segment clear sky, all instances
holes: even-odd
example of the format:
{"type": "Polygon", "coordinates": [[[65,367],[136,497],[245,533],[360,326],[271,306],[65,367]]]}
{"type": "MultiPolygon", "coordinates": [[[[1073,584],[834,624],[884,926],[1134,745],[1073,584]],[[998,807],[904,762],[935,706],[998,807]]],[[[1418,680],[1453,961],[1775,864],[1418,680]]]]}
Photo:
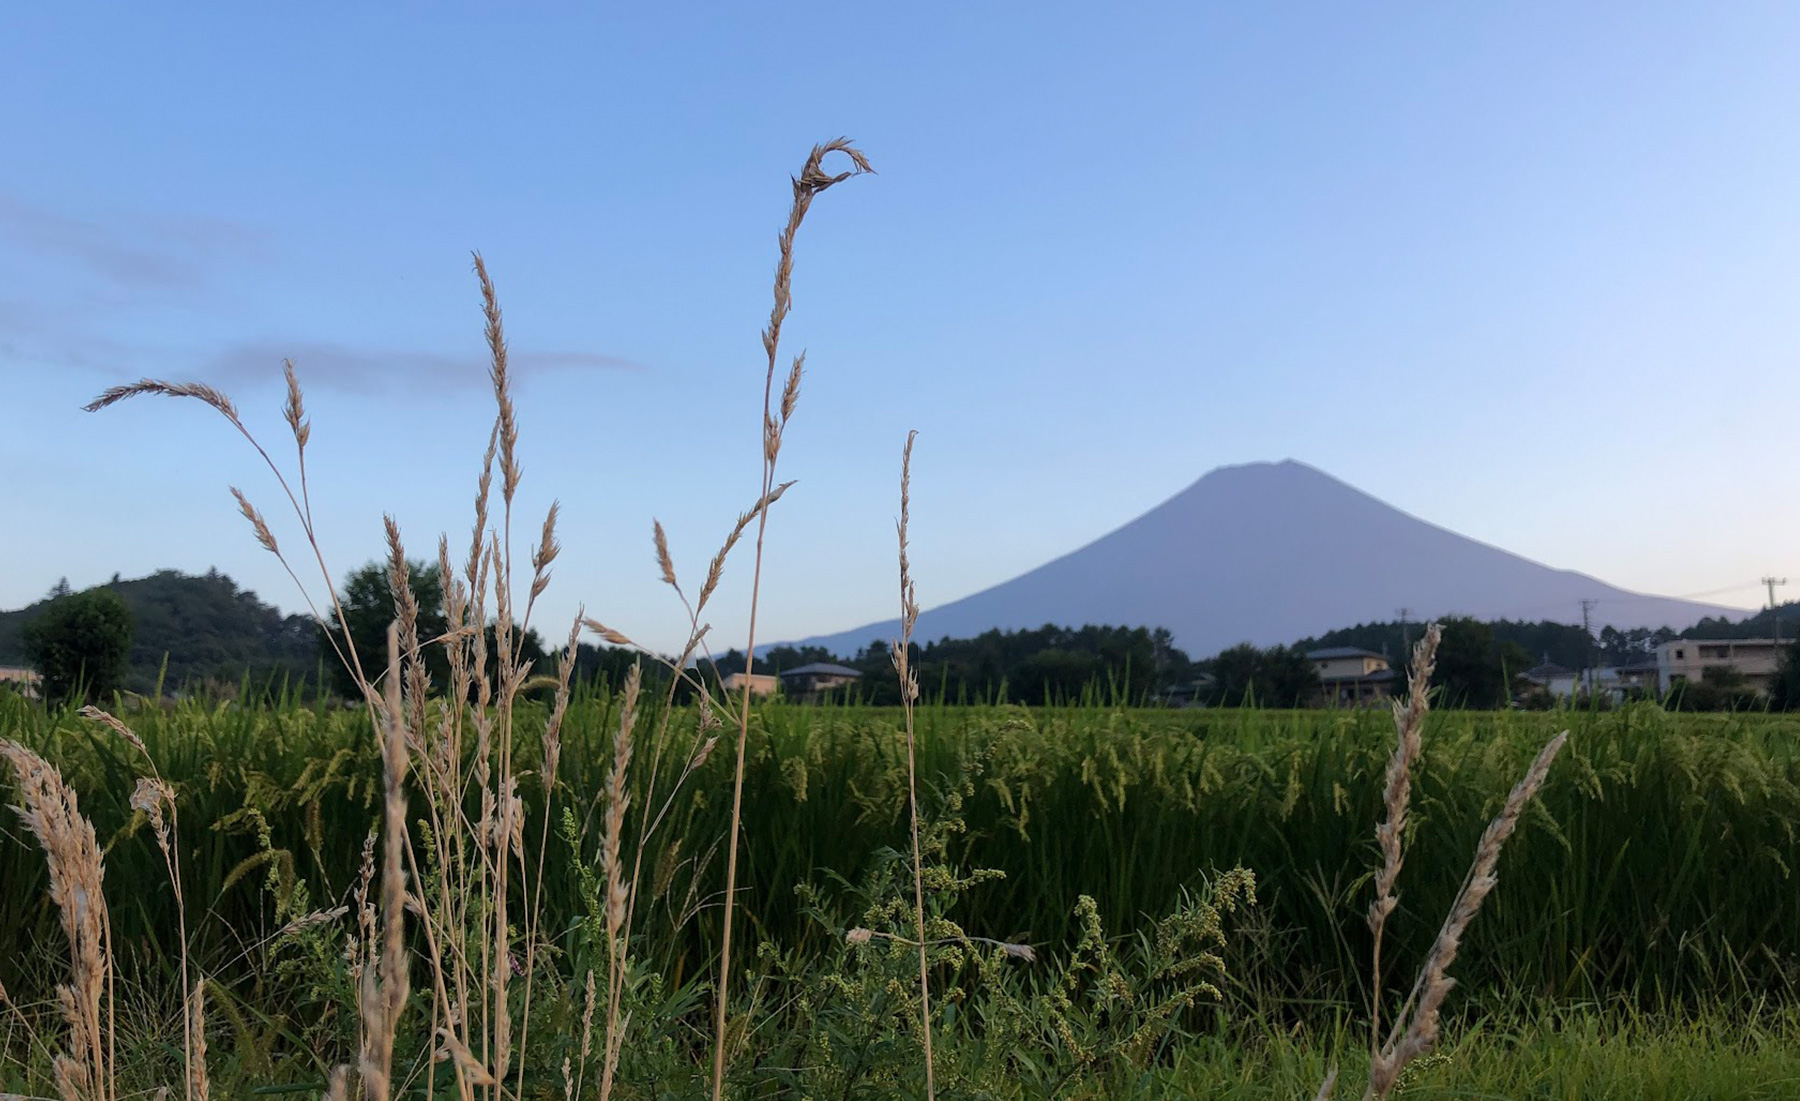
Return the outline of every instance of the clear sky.
{"type": "MultiPolygon", "coordinates": [[[[276,486],[244,442],[202,406],[143,401],[90,416],[78,407],[104,386],[145,375],[207,381],[229,391],[270,444],[282,444],[280,359],[297,360],[313,416],[312,483],[328,559],[338,575],[380,553],[383,509],[422,552],[446,529],[462,540],[490,413],[470,249],[482,250],[499,284],[518,369],[525,532],[560,498],[565,549],[542,624],[556,638],[576,605],[657,646],[679,641],[680,608],[655,579],[649,524],[661,517],[689,583],[757,488],[762,325],[789,176],[814,141],[850,134],[880,170],[821,196],[800,239],[789,350],[809,349],[807,385],[780,461],[796,485],[772,518],[762,638],[840,630],[896,613],[893,525],[901,443],[915,427],[914,565],[926,607],[1002,581],[1121,525],[1218,465],[1293,456],[1431,521],[1539,560],[1637,589],[1756,607],[1761,574],[1800,575],[1797,355],[1800,350],[1800,7],[1781,4],[1054,4],[12,4],[0,22],[0,608],[30,603],[64,575],[78,587],[162,568],[224,570],[287,610],[298,595],[236,514],[226,486],[240,484],[292,542],[276,486]]],[[[749,558],[737,559],[713,621],[719,642],[741,638],[749,558]]]]}

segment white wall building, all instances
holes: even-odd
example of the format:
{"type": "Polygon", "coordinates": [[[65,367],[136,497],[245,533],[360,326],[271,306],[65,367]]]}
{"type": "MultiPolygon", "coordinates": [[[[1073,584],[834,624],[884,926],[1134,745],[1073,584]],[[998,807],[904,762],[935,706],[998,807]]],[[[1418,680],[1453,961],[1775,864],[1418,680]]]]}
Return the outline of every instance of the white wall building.
{"type": "Polygon", "coordinates": [[[1725,667],[1740,673],[1749,686],[1766,693],[1780,668],[1783,653],[1790,643],[1767,639],[1677,639],[1660,645],[1657,650],[1658,689],[1666,694],[1677,681],[1700,682],[1707,667],[1725,667]]]}

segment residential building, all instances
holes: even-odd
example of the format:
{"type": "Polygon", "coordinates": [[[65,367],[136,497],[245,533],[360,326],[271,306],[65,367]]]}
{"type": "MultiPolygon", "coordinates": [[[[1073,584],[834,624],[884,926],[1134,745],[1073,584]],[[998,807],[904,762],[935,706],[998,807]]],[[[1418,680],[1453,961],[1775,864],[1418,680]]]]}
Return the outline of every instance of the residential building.
{"type": "Polygon", "coordinates": [[[785,693],[791,696],[808,696],[853,683],[863,675],[860,671],[846,666],[829,663],[812,663],[789,670],[780,671],[777,675],[785,693]]]}
{"type": "Polygon", "coordinates": [[[768,674],[734,672],[725,676],[722,680],[722,686],[727,694],[743,693],[747,681],[751,696],[764,697],[774,694],[780,688],[780,680],[776,675],[768,674]]]}
{"type": "Polygon", "coordinates": [[[1642,667],[1612,666],[1586,669],[1578,672],[1551,662],[1547,659],[1541,664],[1518,675],[1519,679],[1543,689],[1556,700],[1599,699],[1616,705],[1655,692],[1654,665],[1649,666],[1647,675],[1642,667]]]}
{"type": "Polygon", "coordinates": [[[18,692],[27,698],[34,699],[38,698],[41,691],[42,678],[40,674],[26,667],[0,666],[0,685],[18,692]]]}
{"type": "Polygon", "coordinates": [[[1306,652],[1306,659],[1311,662],[1318,677],[1326,704],[1339,706],[1361,706],[1376,703],[1392,695],[1397,676],[1386,655],[1352,647],[1332,647],[1306,652]]]}
{"type": "Polygon", "coordinates": [[[1747,685],[1761,692],[1767,692],[1780,668],[1787,644],[1773,639],[1683,639],[1662,643],[1656,653],[1659,692],[1666,693],[1679,681],[1701,681],[1707,667],[1723,667],[1740,674],[1747,685]]]}
{"type": "Polygon", "coordinates": [[[1626,664],[1618,667],[1620,686],[1628,692],[1644,695],[1654,696],[1658,692],[1659,678],[1659,666],[1655,654],[1634,657],[1626,664]]]}
{"type": "Polygon", "coordinates": [[[1577,672],[1551,661],[1546,653],[1541,663],[1519,674],[1519,678],[1545,691],[1554,698],[1565,699],[1575,695],[1579,677],[1577,672]]]}

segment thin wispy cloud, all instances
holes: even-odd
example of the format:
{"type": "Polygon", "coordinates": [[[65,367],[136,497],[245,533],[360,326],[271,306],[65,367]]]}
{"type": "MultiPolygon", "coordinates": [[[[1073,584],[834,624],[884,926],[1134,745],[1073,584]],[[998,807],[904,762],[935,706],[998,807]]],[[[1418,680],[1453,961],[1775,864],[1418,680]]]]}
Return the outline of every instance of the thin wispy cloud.
{"type": "MultiPolygon", "coordinates": [[[[367,394],[429,386],[449,390],[480,389],[489,386],[488,359],[479,353],[455,354],[413,349],[369,349],[318,341],[282,341],[270,339],[234,344],[197,365],[195,376],[221,386],[280,382],[283,361],[290,358],[304,384],[367,394]]],[[[611,354],[567,351],[541,352],[510,350],[509,363],[518,378],[528,381],[534,376],[549,373],[602,373],[646,369],[639,363],[611,354]]]]}
{"type": "Polygon", "coordinates": [[[42,260],[64,261],[125,289],[190,290],[205,286],[220,267],[266,257],[269,251],[267,237],[249,227],[228,220],[173,214],[134,214],[115,217],[104,223],[80,218],[0,192],[0,242],[42,260]]]}

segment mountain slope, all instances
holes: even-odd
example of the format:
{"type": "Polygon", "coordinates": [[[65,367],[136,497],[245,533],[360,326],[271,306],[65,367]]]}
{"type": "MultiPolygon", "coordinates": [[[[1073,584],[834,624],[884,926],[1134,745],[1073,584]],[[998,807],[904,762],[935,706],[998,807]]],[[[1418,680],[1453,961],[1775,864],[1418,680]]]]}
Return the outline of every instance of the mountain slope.
{"type": "MultiPolygon", "coordinates": [[[[301,616],[282,616],[276,609],[262,603],[254,592],[239,589],[230,577],[214,571],[204,575],[188,575],[165,569],[143,578],[117,581],[102,587],[116,591],[134,613],[135,628],[126,686],[137,692],[151,691],[167,657],[166,683],[171,690],[201,680],[239,681],[247,672],[258,682],[268,678],[316,679],[319,666],[318,637],[311,620],[301,616]]],[[[25,608],[0,613],[0,665],[24,664],[22,633],[24,624],[40,615],[51,601],[47,598],[25,608]]]]}
{"type": "MultiPolygon", "coordinates": [[[[991,628],[1020,629],[1051,623],[1167,626],[1178,645],[1198,657],[1244,641],[1269,646],[1359,622],[1391,619],[1402,606],[1421,619],[1459,613],[1482,618],[1548,618],[1579,621],[1581,599],[1595,599],[1594,625],[1686,627],[1705,616],[1743,613],[1711,605],[1627,592],[1575,571],[1553,569],[1422,521],[1305,464],[1291,460],[1218,468],[1158,507],[1098,540],[1012,580],[921,614],[916,638],[969,637],[991,628]]],[[[896,621],[804,640],[844,654],[897,634],[896,621]]]]}

